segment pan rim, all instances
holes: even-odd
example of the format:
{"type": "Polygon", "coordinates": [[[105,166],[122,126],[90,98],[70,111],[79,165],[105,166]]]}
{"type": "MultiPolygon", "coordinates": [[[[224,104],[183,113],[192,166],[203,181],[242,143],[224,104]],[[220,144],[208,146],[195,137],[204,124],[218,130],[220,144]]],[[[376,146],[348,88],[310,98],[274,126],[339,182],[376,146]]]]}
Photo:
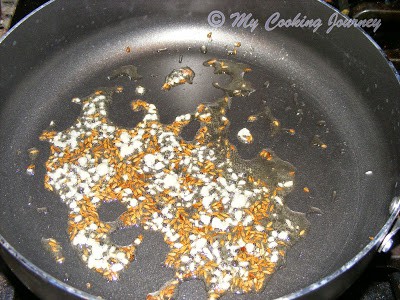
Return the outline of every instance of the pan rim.
{"type": "MultiPolygon", "coordinates": [[[[365,257],[369,253],[377,249],[393,225],[400,211],[400,206],[395,211],[390,214],[388,219],[381,229],[369,243],[350,260],[341,267],[329,275],[297,291],[281,297],[277,298],[278,300],[289,299],[293,299],[304,296],[317,290],[326,284],[332,281],[350,269],[365,257]]],[[[20,253],[0,234],[0,246],[5,250],[19,263],[33,274],[48,282],[57,288],[77,297],[87,299],[99,299],[93,295],[71,286],[46,272],[34,264],[20,253]]],[[[400,75],[392,63],[388,58],[380,46],[362,28],[358,27],[357,28],[375,47],[385,59],[400,84],[400,75]]],[[[30,17],[39,11],[56,1],[57,0],[51,0],[37,8],[27,15],[1,37],[0,38],[0,45],[7,37],[30,17]]],[[[316,0],[316,1],[341,15],[343,17],[350,18],[339,11],[322,0],[316,0]]]]}

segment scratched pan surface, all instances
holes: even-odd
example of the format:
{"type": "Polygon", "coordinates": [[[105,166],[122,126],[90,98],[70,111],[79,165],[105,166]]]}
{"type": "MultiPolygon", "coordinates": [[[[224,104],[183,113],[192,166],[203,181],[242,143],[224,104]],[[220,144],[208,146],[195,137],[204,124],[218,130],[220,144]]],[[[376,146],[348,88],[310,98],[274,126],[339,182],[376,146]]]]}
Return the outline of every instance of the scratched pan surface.
{"type": "MultiPolygon", "coordinates": [[[[311,225],[309,234],[288,252],[286,265],[274,275],[262,293],[242,296],[227,295],[223,299],[257,299],[274,298],[295,292],[331,274],[348,262],[370,243],[369,237],[376,236],[389,217],[388,210],[398,172],[398,133],[400,88],[394,73],[376,47],[357,29],[337,29],[325,35],[326,25],[314,33],[309,29],[287,28],[266,32],[262,26],[268,16],[277,10],[285,17],[293,17],[299,12],[311,18],[321,18],[325,24],[334,11],[318,1],[251,1],[220,1],[216,3],[208,1],[77,1],[56,1],[37,12],[24,22],[1,43],[0,162],[1,167],[0,230],[2,246],[12,247],[35,266],[34,271],[42,277],[43,271],[77,290],[69,290],[77,295],[82,292],[106,298],[145,299],[146,294],[157,290],[173,276],[173,270],[162,266],[167,250],[161,235],[145,231],[144,243],[138,249],[136,259],[122,275],[119,281],[107,283],[100,275],[87,269],[69,245],[67,233],[67,209],[57,196],[43,188],[44,163],[49,153],[47,144],[38,141],[38,137],[52,120],[59,131],[71,125],[79,113],[79,106],[70,102],[73,97],[84,97],[100,86],[123,85],[126,92],[115,96],[110,111],[111,119],[120,126],[133,127],[142,117],[130,111],[129,104],[134,97],[134,89],[139,84],[149,89],[144,99],[157,105],[162,122],[170,122],[178,115],[193,112],[199,103],[213,101],[224,94],[212,86],[212,82],[227,83],[229,76],[213,74],[213,70],[201,64],[209,58],[227,58],[225,47],[232,48],[235,41],[242,43],[237,55],[228,58],[248,65],[254,70],[246,75],[257,91],[245,98],[234,98],[229,116],[231,123],[231,140],[244,158],[252,158],[264,147],[270,147],[283,159],[293,164],[297,169],[295,190],[285,200],[291,209],[306,213],[313,207],[319,208],[324,214],[307,214],[311,225]],[[294,137],[284,132],[271,138],[266,122],[246,123],[247,117],[262,110],[264,100],[284,127],[296,129],[294,137]],[[167,92],[160,91],[165,77],[173,68],[190,66],[196,73],[193,85],[181,85],[167,92]],[[114,68],[126,64],[135,64],[143,78],[137,83],[124,78],[109,82],[107,77],[114,68]],[[66,260],[59,266],[42,247],[41,237],[54,237],[62,243],[66,260]],[[230,14],[237,11],[250,12],[261,24],[254,30],[231,27],[230,14]],[[27,149],[33,147],[40,149],[35,177],[24,174],[28,163],[27,149]],[[207,24],[208,13],[216,9],[226,13],[226,23],[217,30],[207,24]],[[256,141],[251,146],[238,143],[236,133],[243,127],[250,128],[256,141]],[[316,134],[329,146],[324,150],[310,144],[316,134]],[[205,43],[209,52],[203,55],[198,49],[205,43]],[[209,44],[206,36],[211,30],[213,41],[209,44]],[[325,127],[316,126],[321,119],[327,123],[325,127]],[[307,194],[302,191],[306,185],[312,193],[307,194]],[[124,52],[127,46],[131,47],[131,53],[124,52]]],[[[206,299],[206,293],[201,281],[193,280],[181,285],[177,299],[206,299]]],[[[112,239],[121,244],[128,243],[142,230],[138,228],[117,232],[112,239]]],[[[105,220],[113,220],[124,211],[118,204],[101,208],[100,215],[105,220]]],[[[50,295],[43,289],[32,287],[42,296],[50,295]]],[[[185,133],[189,138],[194,129],[185,133]]]]}

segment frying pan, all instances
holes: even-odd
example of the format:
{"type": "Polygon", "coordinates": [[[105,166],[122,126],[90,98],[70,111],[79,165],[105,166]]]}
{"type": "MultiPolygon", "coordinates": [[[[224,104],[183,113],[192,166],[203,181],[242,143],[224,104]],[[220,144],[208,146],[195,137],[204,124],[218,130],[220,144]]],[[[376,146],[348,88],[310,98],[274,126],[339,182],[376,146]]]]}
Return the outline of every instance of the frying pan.
{"type": "MultiPolygon", "coordinates": [[[[149,292],[156,291],[173,276],[173,270],[162,266],[168,248],[159,234],[148,231],[134,261],[117,282],[108,282],[98,274],[86,268],[70,245],[67,233],[67,208],[56,195],[43,188],[44,164],[49,154],[49,145],[37,139],[53,120],[58,131],[69,127],[80,113],[80,107],[70,101],[74,97],[85,97],[99,87],[121,85],[125,87],[124,93],[116,95],[110,108],[111,119],[119,126],[133,127],[142,117],[129,110],[129,103],[135,96],[135,87],[140,84],[149,91],[142,98],[158,106],[162,123],[169,123],[178,115],[193,112],[199,103],[216,101],[224,92],[213,87],[212,82],[226,83],[230,77],[216,74],[201,63],[211,58],[226,58],[249,65],[253,71],[245,75],[257,90],[246,98],[233,98],[229,116],[231,122],[230,139],[244,159],[252,158],[264,147],[272,148],[280,157],[297,168],[294,190],[284,200],[292,210],[306,213],[311,224],[308,234],[288,251],[286,265],[275,273],[263,292],[257,294],[227,295],[222,299],[267,299],[279,297],[296,298],[334,298],[346,289],[366,266],[394,222],[399,208],[389,213],[389,207],[395,196],[399,170],[400,87],[397,73],[387,61],[379,48],[362,30],[355,28],[336,28],[326,35],[327,21],[334,10],[320,1],[150,1],[62,0],[49,2],[25,19],[2,39],[0,46],[1,75],[0,80],[0,163],[1,167],[0,232],[2,255],[19,278],[41,298],[71,298],[144,299],[149,292]],[[246,121],[249,116],[260,111],[267,104],[284,127],[296,129],[294,137],[284,132],[272,137],[265,122],[251,124],[255,142],[251,145],[240,144],[235,136],[239,129],[250,126],[246,121]],[[282,18],[289,19],[300,13],[310,19],[322,18],[324,25],[315,32],[308,28],[278,28],[267,32],[262,23],[275,12],[280,12],[282,18]],[[164,92],[160,89],[167,74],[182,66],[190,66],[196,74],[192,85],[185,84],[164,92]],[[111,82],[106,78],[113,69],[126,64],[135,64],[143,78],[135,83],[123,77],[111,82]],[[66,261],[58,265],[43,248],[41,242],[42,237],[57,239],[62,245],[66,261]],[[250,28],[232,27],[229,16],[236,12],[251,13],[261,24],[252,32],[250,28]],[[35,146],[40,152],[35,176],[26,176],[26,168],[30,161],[26,150],[35,146]],[[206,18],[213,10],[223,11],[227,22],[219,28],[210,27],[206,18]],[[242,44],[236,56],[227,57],[227,52],[238,40],[242,44]],[[311,144],[314,136],[318,134],[328,148],[322,149],[311,144]],[[198,48],[207,44],[208,52],[204,55],[198,48]],[[207,38],[207,32],[212,32],[212,43],[207,38]],[[310,193],[303,193],[303,187],[309,187],[310,193]],[[129,45],[131,53],[124,51],[129,45]]],[[[178,299],[205,299],[206,293],[201,280],[190,280],[180,286],[178,299]]],[[[135,228],[118,231],[113,238],[118,243],[125,244],[144,230],[135,228]]],[[[124,209],[115,203],[101,208],[100,215],[104,220],[114,220],[124,209]]]]}

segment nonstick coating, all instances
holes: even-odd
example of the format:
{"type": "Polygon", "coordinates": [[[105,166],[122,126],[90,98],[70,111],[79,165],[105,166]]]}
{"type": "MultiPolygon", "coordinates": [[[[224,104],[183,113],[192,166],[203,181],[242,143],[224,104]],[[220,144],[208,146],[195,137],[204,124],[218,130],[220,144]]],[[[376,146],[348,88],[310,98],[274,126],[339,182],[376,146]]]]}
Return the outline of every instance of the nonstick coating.
{"type": "MultiPolygon", "coordinates": [[[[56,1],[34,14],[8,36],[0,45],[1,74],[0,149],[1,181],[0,214],[0,234],[18,251],[39,268],[72,286],[97,296],[119,299],[145,299],[146,294],[157,290],[173,276],[173,270],[162,266],[167,250],[161,235],[145,231],[145,240],[138,250],[136,260],[121,276],[120,281],[108,283],[100,275],[86,268],[68,242],[66,207],[56,195],[43,188],[44,163],[49,153],[47,144],[37,139],[53,119],[58,131],[72,125],[81,108],[70,101],[74,96],[83,97],[103,86],[124,85],[125,92],[115,96],[110,112],[112,120],[118,125],[133,127],[141,118],[129,110],[129,102],[135,98],[134,89],[139,83],[149,90],[144,99],[158,106],[162,122],[171,122],[177,115],[193,112],[199,103],[213,101],[224,94],[212,86],[213,82],[227,83],[228,75],[213,75],[213,70],[202,65],[203,61],[212,58],[227,58],[226,52],[237,40],[242,43],[237,56],[228,58],[249,64],[253,71],[246,76],[254,85],[257,91],[247,98],[234,98],[229,116],[231,123],[231,140],[244,158],[252,158],[264,147],[270,147],[283,159],[297,167],[295,190],[285,200],[291,209],[306,213],[313,207],[321,208],[323,215],[307,214],[311,225],[309,234],[288,252],[287,264],[273,276],[263,293],[252,295],[252,299],[273,298],[297,291],[334,272],[356,255],[385,224],[398,172],[399,85],[394,73],[374,44],[358,29],[337,29],[326,35],[326,25],[314,33],[310,29],[286,28],[266,32],[261,24],[252,34],[249,29],[233,28],[227,24],[215,30],[207,24],[207,13],[216,9],[223,11],[227,17],[235,11],[252,12],[254,17],[264,20],[275,11],[292,18],[298,13],[327,21],[333,10],[322,3],[314,1],[220,1],[75,1],[56,1]],[[294,137],[282,131],[277,137],[271,137],[266,123],[247,124],[247,117],[261,110],[264,100],[284,127],[296,129],[294,137]],[[166,92],[161,91],[163,80],[172,69],[189,65],[196,73],[193,85],[183,85],[166,92]],[[114,68],[125,64],[135,64],[143,78],[137,83],[124,78],[111,82],[106,78],[114,68]],[[66,260],[59,266],[42,247],[41,237],[53,237],[62,243],[66,260]],[[25,172],[29,162],[27,151],[31,146],[40,149],[35,176],[29,177],[25,172]],[[243,127],[251,128],[256,143],[249,146],[238,143],[235,133],[243,127]],[[317,133],[329,147],[325,150],[311,145],[311,140],[317,133]],[[208,54],[202,54],[198,48],[204,44],[208,45],[208,54]],[[319,120],[327,121],[325,127],[316,126],[319,120]],[[208,44],[207,34],[211,30],[213,41],[208,44]],[[297,114],[300,108],[303,112],[302,122],[297,114]],[[304,193],[302,187],[308,187],[311,193],[304,193]],[[131,46],[131,53],[125,53],[126,46],[131,46]],[[177,61],[183,55],[182,64],[177,61]]],[[[200,280],[192,280],[181,285],[178,299],[204,299],[207,295],[200,280]]],[[[116,204],[101,209],[101,215],[106,221],[115,218],[124,210],[116,204]]],[[[119,232],[113,238],[120,243],[127,243],[142,230],[138,228],[119,232]]],[[[238,296],[228,295],[223,299],[248,299],[249,295],[238,296]]]]}

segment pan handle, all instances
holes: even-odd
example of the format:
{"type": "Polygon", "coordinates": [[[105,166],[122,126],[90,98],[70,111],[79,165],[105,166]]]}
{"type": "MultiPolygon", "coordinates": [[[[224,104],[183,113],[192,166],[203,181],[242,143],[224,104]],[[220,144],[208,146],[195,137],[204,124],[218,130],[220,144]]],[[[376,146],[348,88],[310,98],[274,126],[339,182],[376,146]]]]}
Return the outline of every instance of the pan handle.
{"type": "MultiPolygon", "coordinates": [[[[378,252],[382,252],[385,253],[389,251],[392,247],[393,243],[393,238],[400,230],[400,217],[398,216],[396,220],[396,221],[388,234],[386,235],[378,249],[378,252]]],[[[392,202],[389,209],[390,214],[391,214],[397,211],[400,205],[400,197],[395,197],[392,201],[392,202]]]]}

